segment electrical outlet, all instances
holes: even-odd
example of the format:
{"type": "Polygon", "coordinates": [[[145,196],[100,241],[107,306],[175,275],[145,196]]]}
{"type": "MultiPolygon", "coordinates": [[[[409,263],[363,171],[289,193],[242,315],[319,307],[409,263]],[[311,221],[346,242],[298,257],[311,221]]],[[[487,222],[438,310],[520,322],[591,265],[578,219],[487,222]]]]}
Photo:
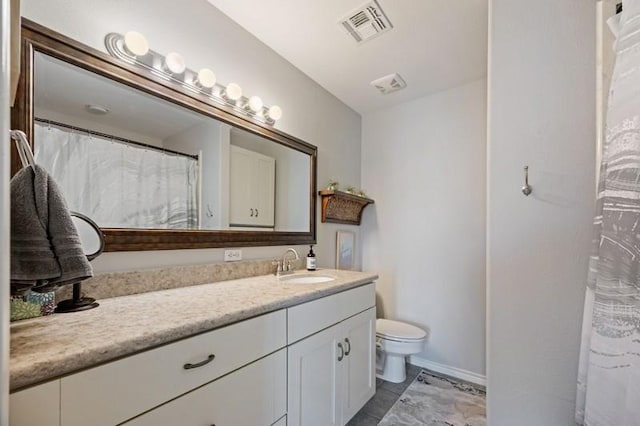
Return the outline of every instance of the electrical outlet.
{"type": "Polygon", "coordinates": [[[232,261],[237,261],[242,260],[242,250],[240,249],[234,249],[230,250],[225,250],[224,253],[224,260],[225,262],[232,261]]]}

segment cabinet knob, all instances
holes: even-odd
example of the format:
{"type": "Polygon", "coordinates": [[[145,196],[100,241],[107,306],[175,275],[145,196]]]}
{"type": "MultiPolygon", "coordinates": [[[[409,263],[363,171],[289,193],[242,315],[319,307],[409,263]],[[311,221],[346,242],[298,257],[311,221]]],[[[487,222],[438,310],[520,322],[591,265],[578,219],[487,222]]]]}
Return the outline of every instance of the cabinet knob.
{"type": "Polygon", "coordinates": [[[254,211],[252,207],[250,210],[250,217],[254,217],[254,211]]]}
{"type": "Polygon", "coordinates": [[[349,338],[345,338],[345,346],[346,344],[345,356],[349,356],[349,355],[351,351],[351,346],[349,338]]]}
{"type": "Polygon", "coordinates": [[[259,216],[259,212],[257,208],[255,210],[255,217],[258,217],[259,216]]]}
{"type": "Polygon", "coordinates": [[[344,357],[344,349],[342,345],[342,343],[338,343],[337,345],[340,350],[340,355],[338,357],[338,361],[342,361],[342,360],[344,357]]]}

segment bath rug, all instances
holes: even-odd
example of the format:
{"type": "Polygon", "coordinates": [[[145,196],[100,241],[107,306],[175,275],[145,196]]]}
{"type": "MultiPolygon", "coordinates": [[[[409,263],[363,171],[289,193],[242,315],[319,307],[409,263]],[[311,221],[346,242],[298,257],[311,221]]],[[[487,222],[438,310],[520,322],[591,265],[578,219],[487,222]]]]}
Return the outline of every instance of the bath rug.
{"type": "Polygon", "coordinates": [[[400,397],[377,426],[424,426],[486,426],[486,395],[484,391],[473,386],[447,378],[434,375],[424,369],[400,397]]]}

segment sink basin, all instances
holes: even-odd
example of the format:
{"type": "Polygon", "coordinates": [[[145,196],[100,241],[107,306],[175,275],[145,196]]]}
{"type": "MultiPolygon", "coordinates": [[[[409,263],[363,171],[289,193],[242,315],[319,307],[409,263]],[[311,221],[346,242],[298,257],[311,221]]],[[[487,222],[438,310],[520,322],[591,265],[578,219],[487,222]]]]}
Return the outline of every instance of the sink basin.
{"type": "Polygon", "coordinates": [[[279,279],[280,282],[287,284],[313,284],[334,281],[335,277],[327,275],[306,274],[302,275],[297,275],[281,276],[279,279]]]}

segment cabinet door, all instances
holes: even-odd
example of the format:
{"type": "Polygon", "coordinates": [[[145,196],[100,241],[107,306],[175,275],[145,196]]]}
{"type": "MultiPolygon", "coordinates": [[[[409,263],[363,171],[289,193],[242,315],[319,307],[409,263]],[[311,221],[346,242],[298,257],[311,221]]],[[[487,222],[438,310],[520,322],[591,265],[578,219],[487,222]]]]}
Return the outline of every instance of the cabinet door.
{"type": "Polygon", "coordinates": [[[275,182],[275,159],[264,156],[258,156],[256,159],[256,165],[255,169],[257,178],[256,187],[257,188],[255,206],[256,211],[255,222],[257,226],[274,227],[275,182]]]}
{"type": "Polygon", "coordinates": [[[177,425],[190,426],[208,425],[225,426],[268,426],[273,424],[286,414],[286,350],[283,349],[273,354],[172,401],[126,423],[127,426],[173,426],[177,425]]]}
{"type": "Polygon", "coordinates": [[[255,184],[256,175],[255,170],[255,159],[251,152],[231,145],[230,150],[230,183],[229,202],[230,206],[229,217],[229,223],[232,225],[253,225],[254,218],[252,213],[256,189],[255,184]]]}
{"type": "Polygon", "coordinates": [[[231,145],[230,152],[230,186],[229,201],[230,205],[229,224],[237,226],[262,227],[274,227],[275,189],[275,159],[258,153],[231,145]]]}
{"type": "Polygon", "coordinates": [[[374,307],[344,321],[341,325],[342,342],[345,347],[345,356],[341,366],[344,379],[343,394],[342,423],[346,424],[365,404],[374,394],[376,389],[375,370],[375,329],[376,311],[374,307]]]}
{"type": "Polygon", "coordinates": [[[331,426],[341,424],[341,376],[337,370],[342,365],[337,360],[341,351],[337,349],[338,342],[337,333],[339,326],[334,326],[288,347],[288,402],[287,425],[292,426],[331,426]]]}

